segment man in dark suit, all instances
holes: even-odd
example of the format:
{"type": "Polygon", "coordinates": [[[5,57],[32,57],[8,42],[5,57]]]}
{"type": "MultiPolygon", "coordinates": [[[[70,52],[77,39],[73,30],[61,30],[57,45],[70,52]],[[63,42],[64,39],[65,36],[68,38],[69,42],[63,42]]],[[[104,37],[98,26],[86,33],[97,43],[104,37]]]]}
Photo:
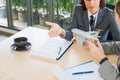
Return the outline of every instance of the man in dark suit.
{"type": "Polygon", "coordinates": [[[113,40],[120,40],[120,29],[119,29],[117,24],[116,23],[114,16],[113,16],[111,11],[108,10],[105,6],[105,0],[81,0],[81,5],[76,7],[74,11],[73,17],[72,19],[72,23],[71,27],[67,30],[62,29],[58,24],[49,22],[45,22],[45,24],[51,26],[51,28],[49,32],[49,35],[52,37],[59,35],[68,40],[71,40],[73,37],[73,33],[72,35],[71,29],[76,28],[86,31],[100,30],[99,36],[101,36],[100,39],[100,41],[105,41],[107,40],[109,31],[111,32],[113,40]],[[91,20],[92,17],[92,22],[91,20]]]}

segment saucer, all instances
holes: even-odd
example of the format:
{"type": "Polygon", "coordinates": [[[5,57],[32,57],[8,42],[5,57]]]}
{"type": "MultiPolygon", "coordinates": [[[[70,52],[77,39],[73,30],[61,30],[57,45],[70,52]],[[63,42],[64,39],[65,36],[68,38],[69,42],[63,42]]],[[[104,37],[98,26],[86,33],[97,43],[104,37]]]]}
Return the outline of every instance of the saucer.
{"type": "Polygon", "coordinates": [[[31,44],[30,42],[26,42],[28,43],[23,47],[19,48],[21,47],[18,47],[14,44],[13,44],[9,47],[13,50],[18,51],[22,51],[30,49],[32,45],[31,44]]]}

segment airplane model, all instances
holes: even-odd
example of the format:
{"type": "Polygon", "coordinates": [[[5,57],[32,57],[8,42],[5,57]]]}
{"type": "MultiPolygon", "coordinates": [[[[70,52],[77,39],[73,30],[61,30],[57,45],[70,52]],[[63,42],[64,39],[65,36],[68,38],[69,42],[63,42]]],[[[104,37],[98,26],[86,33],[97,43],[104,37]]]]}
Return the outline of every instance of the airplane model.
{"type": "Polygon", "coordinates": [[[99,32],[97,31],[84,31],[79,29],[73,28],[75,29],[72,29],[73,34],[75,34],[78,38],[78,42],[81,46],[83,42],[84,41],[89,38],[93,40],[94,41],[95,40],[99,40],[97,39],[101,36],[98,36],[99,32]]]}

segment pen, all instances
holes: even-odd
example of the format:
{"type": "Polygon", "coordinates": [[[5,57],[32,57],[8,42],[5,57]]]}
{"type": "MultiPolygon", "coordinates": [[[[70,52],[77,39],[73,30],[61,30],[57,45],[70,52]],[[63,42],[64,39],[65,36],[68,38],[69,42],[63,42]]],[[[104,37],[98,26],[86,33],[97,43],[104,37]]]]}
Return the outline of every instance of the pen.
{"type": "Polygon", "coordinates": [[[58,56],[59,55],[62,49],[62,47],[60,47],[58,52],[58,56]]]}
{"type": "Polygon", "coordinates": [[[72,66],[68,68],[65,69],[68,69],[76,67],[87,64],[93,62],[93,60],[89,60],[89,61],[83,63],[73,66],[72,66]]]}
{"type": "Polygon", "coordinates": [[[95,72],[93,71],[87,71],[83,72],[79,72],[71,73],[74,75],[83,74],[87,74],[95,72]]]}

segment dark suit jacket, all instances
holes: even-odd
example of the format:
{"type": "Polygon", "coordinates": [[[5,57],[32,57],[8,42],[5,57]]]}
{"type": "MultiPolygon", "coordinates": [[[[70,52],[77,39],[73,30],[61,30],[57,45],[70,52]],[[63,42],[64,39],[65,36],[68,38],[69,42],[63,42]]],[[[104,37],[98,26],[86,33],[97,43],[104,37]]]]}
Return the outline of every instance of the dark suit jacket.
{"type": "MultiPolygon", "coordinates": [[[[96,25],[94,30],[99,29],[103,30],[99,33],[99,36],[101,36],[100,41],[104,41],[107,40],[108,32],[110,31],[114,40],[120,40],[120,30],[115,20],[115,18],[112,14],[111,11],[110,11],[106,8],[102,8],[101,10],[100,8],[98,15],[96,25]]],[[[89,31],[89,25],[88,14],[87,10],[83,10],[81,6],[76,6],[76,8],[75,8],[72,20],[72,24],[70,28],[67,30],[66,31],[65,39],[70,40],[71,40],[73,36],[72,37],[71,29],[76,28],[86,31],[89,31]]]]}

